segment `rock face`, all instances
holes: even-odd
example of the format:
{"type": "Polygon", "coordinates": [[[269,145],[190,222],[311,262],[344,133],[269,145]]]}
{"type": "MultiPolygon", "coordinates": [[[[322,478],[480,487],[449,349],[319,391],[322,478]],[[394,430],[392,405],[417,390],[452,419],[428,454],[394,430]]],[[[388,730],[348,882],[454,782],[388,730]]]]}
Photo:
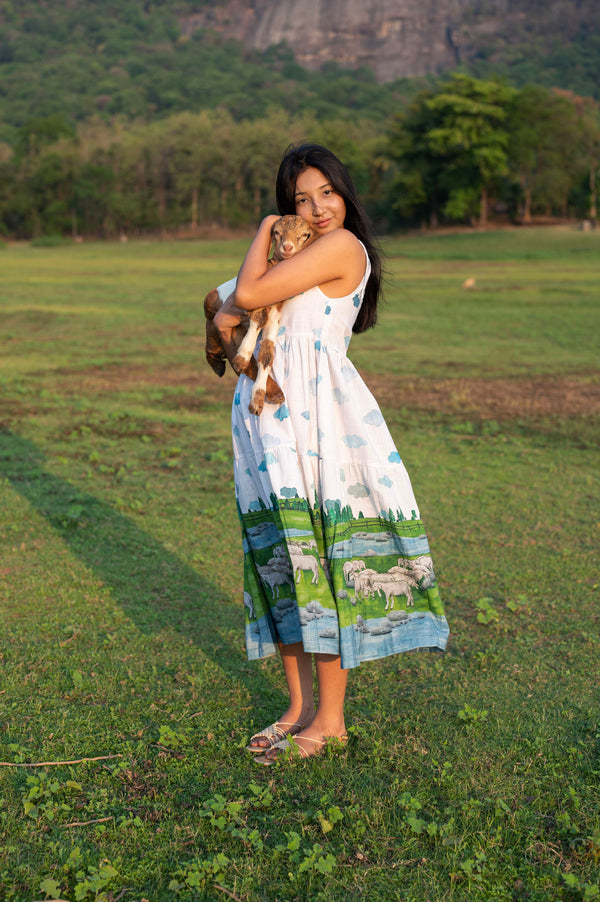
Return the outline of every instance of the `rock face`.
{"type": "Polygon", "coordinates": [[[188,32],[198,27],[214,28],[225,37],[237,39],[254,48],[262,50],[285,41],[292,49],[299,64],[317,70],[323,63],[333,60],[346,67],[371,66],[381,82],[402,76],[420,75],[453,67],[457,62],[456,52],[448,38],[449,7],[461,6],[461,0],[343,0],[231,0],[223,5],[214,5],[185,20],[182,27],[188,32]]]}
{"type": "Polygon", "coordinates": [[[509,43],[526,29],[538,36],[563,39],[583,24],[592,25],[598,21],[598,0],[579,0],[575,3],[561,0],[455,0],[228,0],[206,4],[201,11],[182,20],[181,25],[185,34],[200,28],[214,29],[226,38],[234,38],[259,51],[283,42],[291,46],[300,65],[317,70],[323,63],[333,60],[345,67],[370,66],[380,81],[436,73],[453,68],[485,47],[509,43]]]}

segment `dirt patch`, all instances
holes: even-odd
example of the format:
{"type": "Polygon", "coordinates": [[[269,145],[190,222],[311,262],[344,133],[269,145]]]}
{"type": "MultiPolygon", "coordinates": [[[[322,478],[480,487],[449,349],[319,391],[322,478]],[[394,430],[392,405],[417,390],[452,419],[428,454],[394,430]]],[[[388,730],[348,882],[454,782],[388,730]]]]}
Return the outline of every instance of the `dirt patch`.
{"type": "Polygon", "coordinates": [[[143,387],[166,387],[203,385],[205,381],[200,367],[186,366],[158,366],[145,364],[119,364],[79,369],[66,368],[54,370],[51,377],[55,376],[61,387],[68,389],[74,387],[88,391],[92,394],[118,390],[128,391],[143,387]]]}
{"type": "MultiPolygon", "coordinates": [[[[199,360],[198,365],[162,366],[149,364],[111,365],[81,369],[57,369],[45,381],[53,380],[57,390],[65,393],[84,394],[90,396],[119,392],[133,392],[151,388],[180,389],[189,393],[203,388],[211,401],[232,400],[236,377],[231,370],[222,378],[217,377],[203,360],[199,360]]],[[[198,404],[198,395],[189,398],[198,404]]]]}
{"type": "MultiPolygon", "coordinates": [[[[574,377],[523,379],[487,379],[465,378],[430,379],[369,375],[365,379],[381,406],[421,411],[446,412],[455,416],[472,416],[496,420],[554,418],[564,419],[593,416],[600,414],[600,383],[574,377]]],[[[145,364],[95,367],[78,371],[68,370],[57,373],[59,390],[89,395],[133,391],[152,387],[181,388],[181,396],[172,399],[175,406],[197,407],[199,403],[198,389],[204,389],[204,400],[214,403],[231,403],[235,381],[234,374],[229,372],[220,380],[202,360],[198,366],[153,366],[145,364]]]]}
{"type": "Polygon", "coordinates": [[[558,379],[547,378],[529,379],[413,379],[372,376],[366,380],[375,395],[382,405],[415,410],[445,412],[455,415],[473,415],[481,418],[497,420],[555,418],[565,419],[597,415],[600,411],[600,384],[581,381],[573,377],[558,379]]]}

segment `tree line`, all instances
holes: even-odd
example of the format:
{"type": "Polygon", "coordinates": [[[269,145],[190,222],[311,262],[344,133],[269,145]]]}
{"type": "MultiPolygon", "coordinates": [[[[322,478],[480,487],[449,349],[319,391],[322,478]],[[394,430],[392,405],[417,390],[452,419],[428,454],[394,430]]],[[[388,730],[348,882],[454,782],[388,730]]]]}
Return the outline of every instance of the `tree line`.
{"type": "Polygon", "coordinates": [[[194,234],[213,222],[230,228],[249,227],[274,208],[274,175],[289,143],[312,139],[328,146],[346,162],[379,230],[460,222],[484,224],[499,214],[524,223],[539,214],[596,218],[596,180],[600,162],[600,105],[593,99],[534,86],[516,89],[502,82],[456,74],[424,90],[386,120],[321,117],[273,109],[260,119],[238,121],[227,111],[182,112],[154,121],[91,118],[73,128],[60,114],[33,120],[21,127],[13,145],[0,145],[0,234],[20,239],[52,234],[113,238],[122,235],[188,232],[194,234]]]}

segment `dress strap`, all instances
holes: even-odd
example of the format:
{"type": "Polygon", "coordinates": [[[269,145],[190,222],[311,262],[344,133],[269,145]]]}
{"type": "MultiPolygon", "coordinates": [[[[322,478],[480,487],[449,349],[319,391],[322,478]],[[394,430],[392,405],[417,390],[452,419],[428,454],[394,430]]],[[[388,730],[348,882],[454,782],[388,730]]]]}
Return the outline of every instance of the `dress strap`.
{"type": "Polygon", "coordinates": [[[365,246],[359,239],[359,242],[365,253],[366,263],[365,272],[361,281],[357,289],[360,291],[365,287],[369,277],[371,273],[371,263],[365,246]]]}

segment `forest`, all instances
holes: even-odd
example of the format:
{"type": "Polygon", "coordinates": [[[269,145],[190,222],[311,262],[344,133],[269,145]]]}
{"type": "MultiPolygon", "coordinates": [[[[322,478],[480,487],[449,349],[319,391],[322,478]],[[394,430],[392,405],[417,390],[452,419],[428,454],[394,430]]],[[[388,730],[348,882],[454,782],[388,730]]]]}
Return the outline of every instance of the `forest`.
{"type": "Polygon", "coordinates": [[[492,219],[526,223],[539,216],[577,217],[595,222],[598,167],[600,163],[600,111],[594,67],[600,59],[600,47],[589,34],[561,49],[564,71],[571,74],[559,89],[544,84],[557,70],[507,68],[517,76],[511,81],[486,71],[481,59],[476,69],[379,85],[369,69],[345,70],[332,63],[313,73],[298,66],[290,49],[281,44],[259,55],[206,30],[182,35],[176,17],[199,7],[198,2],[104,2],[92,10],[78,0],[59,5],[0,0],[0,235],[13,240],[60,236],[113,238],[141,234],[194,235],[214,226],[246,229],[274,208],[273,179],[281,156],[290,143],[310,139],[330,146],[348,165],[379,232],[452,223],[485,223],[492,219]],[[533,76],[534,81],[519,84],[519,73],[533,76]]]}
{"type": "Polygon", "coordinates": [[[250,226],[274,208],[273,180],[281,155],[289,143],[308,139],[327,144],[347,163],[379,232],[410,226],[434,227],[446,223],[466,222],[484,226],[493,217],[528,223],[537,215],[596,219],[596,176],[600,161],[600,109],[596,101],[535,86],[514,89],[503,83],[456,75],[421,93],[386,121],[323,119],[309,113],[298,117],[274,108],[262,118],[238,121],[225,111],[182,112],[150,122],[92,118],[74,128],[59,114],[28,122],[0,163],[0,228],[4,236],[22,239],[44,236],[95,236],[107,238],[147,234],[197,234],[210,223],[235,228],[250,226]]]}

